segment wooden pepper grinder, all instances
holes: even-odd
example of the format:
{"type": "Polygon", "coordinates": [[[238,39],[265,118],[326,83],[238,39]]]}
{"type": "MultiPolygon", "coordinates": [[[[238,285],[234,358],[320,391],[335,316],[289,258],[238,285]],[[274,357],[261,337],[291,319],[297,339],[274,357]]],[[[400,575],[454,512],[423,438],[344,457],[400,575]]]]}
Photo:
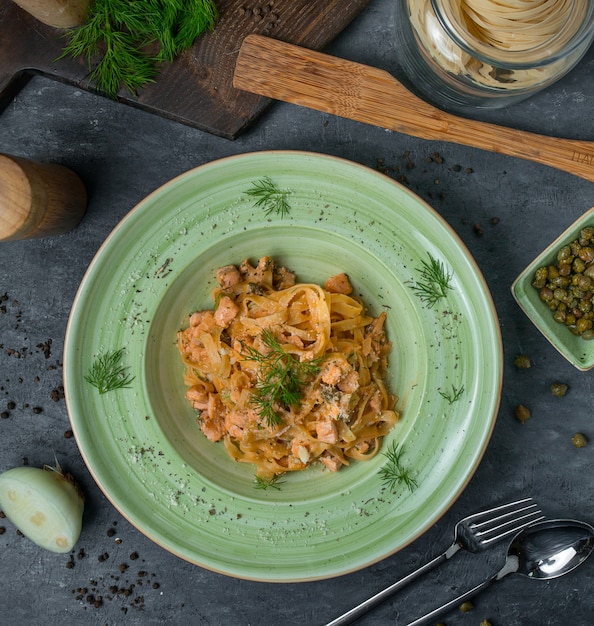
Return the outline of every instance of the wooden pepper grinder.
{"type": "Polygon", "coordinates": [[[90,0],[14,0],[14,2],[33,16],[40,21],[50,26],[57,28],[70,28],[81,25],[85,20],[90,4],[90,0]]]}
{"type": "Polygon", "coordinates": [[[87,195],[85,187],[80,178],[70,169],[61,165],[49,163],[40,163],[15,156],[0,154],[0,241],[45,237],[62,234],[71,230],[79,223],[85,212],[87,204],[87,195]]]}

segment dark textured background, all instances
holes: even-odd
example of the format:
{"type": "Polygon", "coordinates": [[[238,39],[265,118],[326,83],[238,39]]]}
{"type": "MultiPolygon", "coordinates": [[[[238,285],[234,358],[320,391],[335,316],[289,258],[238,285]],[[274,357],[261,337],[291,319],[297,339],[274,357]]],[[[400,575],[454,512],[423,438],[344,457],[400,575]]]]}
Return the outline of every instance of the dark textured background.
{"type": "MultiPolygon", "coordinates": [[[[594,184],[543,166],[444,143],[422,141],[285,104],[275,104],[248,133],[231,142],[40,77],[33,79],[0,116],[0,151],[66,164],[79,173],[90,190],[88,215],[74,232],[56,238],[0,244],[0,342],[0,412],[12,401],[17,405],[0,423],[0,472],[28,461],[32,466],[52,462],[54,453],[79,480],[88,496],[82,535],[73,555],[50,555],[18,535],[7,519],[0,522],[0,623],[13,626],[61,623],[81,625],[186,623],[199,625],[322,624],[411,571],[452,541],[454,523],[462,516],[493,503],[526,495],[534,496],[549,516],[576,517],[594,523],[594,374],[575,371],[533,327],[511,298],[510,284],[527,263],[575,219],[594,204],[594,184]],[[451,224],[475,257],[493,293],[501,323],[505,357],[505,378],[500,412],[493,437],[477,473],[451,510],[417,542],[373,567],[330,581],[276,585],[231,579],[190,565],[162,550],[129,525],[104,498],[84,466],[73,438],[64,437],[70,426],[64,400],[60,398],[63,339],[71,304],[84,271],[105,237],[137,202],[164,182],[193,167],[226,155],[266,149],[304,149],[341,156],[375,168],[379,163],[394,178],[405,175],[408,186],[426,200],[451,224]],[[522,426],[513,416],[514,407],[521,403],[531,408],[532,418],[522,426]],[[554,398],[547,387],[556,380],[571,386],[565,398],[554,398]],[[518,353],[529,354],[534,366],[520,371],[512,363],[518,353]],[[580,431],[593,441],[583,449],[573,448],[571,436],[580,431]],[[88,595],[103,596],[103,605],[95,607],[88,595]],[[437,151],[444,161],[428,160],[437,151]]],[[[546,583],[510,577],[475,600],[475,611],[465,614],[456,611],[443,620],[450,626],[477,626],[486,618],[495,626],[591,625],[594,621],[594,559],[568,577],[546,583]]],[[[544,93],[512,108],[481,115],[485,119],[539,133],[594,140],[594,52],[593,48],[571,75],[544,93]]],[[[504,546],[477,557],[464,554],[407,588],[362,620],[361,625],[403,624],[475,583],[502,563],[504,546]]],[[[327,51],[398,73],[398,45],[393,36],[393,0],[374,0],[327,51]]]]}

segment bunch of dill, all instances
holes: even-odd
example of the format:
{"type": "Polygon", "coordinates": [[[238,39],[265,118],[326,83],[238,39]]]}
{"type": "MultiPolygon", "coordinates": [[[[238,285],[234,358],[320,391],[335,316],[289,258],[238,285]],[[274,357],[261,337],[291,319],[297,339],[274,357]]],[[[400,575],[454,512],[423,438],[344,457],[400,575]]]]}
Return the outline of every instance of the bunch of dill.
{"type": "Polygon", "coordinates": [[[90,79],[100,91],[115,99],[122,86],[133,94],[148,83],[154,81],[160,63],[172,61],[179,53],[191,46],[197,37],[204,32],[213,28],[219,15],[213,0],[93,0],[85,23],[67,33],[68,41],[60,58],[68,56],[85,58],[91,71],[90,79]]]}

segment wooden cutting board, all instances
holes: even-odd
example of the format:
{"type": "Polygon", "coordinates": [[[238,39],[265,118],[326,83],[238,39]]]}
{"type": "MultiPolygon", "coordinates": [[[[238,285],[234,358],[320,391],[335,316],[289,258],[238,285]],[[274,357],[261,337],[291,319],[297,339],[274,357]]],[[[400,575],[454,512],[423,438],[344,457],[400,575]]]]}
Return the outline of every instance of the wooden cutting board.
{"type": "MultiPolygon", "coordinates": [[[[359,12],[369,4],[370,0],[223,0],[216,2],[220,19],[214,31],[199,38],[191,49],[183,53],[173,62],[162,67],[157,81],[134,95],[122,89],[118,97],[119,101],[232,140],[252,124],[270,103],[270,99],[233,88],[232,81],[238,51],[245,36],[250,33],[264,34],[277,39],[316,50],[323,48],[347,26],[359,12]]],[[[8,104],[33,75],[41,74],[88,91],[97,91],[89,81],[89,69],[83,59],[57,59],[62,51],[65,31],[49,27],[38,21],[9,0],[3,0],[0,10],[0,110],[8,104]]]]}

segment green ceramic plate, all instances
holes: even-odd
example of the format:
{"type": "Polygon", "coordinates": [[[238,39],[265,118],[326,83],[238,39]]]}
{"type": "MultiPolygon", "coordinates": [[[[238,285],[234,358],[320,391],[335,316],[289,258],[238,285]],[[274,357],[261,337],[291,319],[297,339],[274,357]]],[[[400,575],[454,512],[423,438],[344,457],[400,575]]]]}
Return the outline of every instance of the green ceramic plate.
{"type": "Polygon", "coordinates": [[[501,337],[491,297],[475,262],[455,234],[437,214],[410,191],[371,169],[337,158],[302,152],[264,152],[237,156],[206,164],[169,182],[142,201],[108,237],[89,268],[77,294],[67,332],[64,365],[66,397],[73,429],[88,469],[111,502],[138,529],[166,549],[191,562],[228,575],[265,581],[304,581],[335,576],[367,566],[404,547],[436,522],[458,496],[478,465],[492,432],[500,398],[502,371],[501,337]],[[327,277],[345,270],[372,313],[388,312],[387,331],[394,345],[389,382],[402,416],[385,443],[397,442],[403,446],[403,462],[419,485],[412,493],[404,485],[392,493],[381,481],[380,470],[387,460],[383,454],[368,462],[356,463],[335,474],[317,468],[287,476],[280,489],[256,489],[252,467],[229,460],[222,446],[210,443],[202,436],[184,396],[183,371],[176,348],[176,333],[193,310],[212,307],[211,292],[217,267],[267,255],[297,272],[299,280],[322,283],[327,277]],[[101,394],[83,379],[98,354],[125,348],[123,360],[134,380],[129,388],[101,394]],[[435,307],[425,306],[413,289],[430,254],[452,274],[450,291],[435,307]],[[266,215],[245,192],[264,175],[289,193],[290,215],[266,215]]]}

